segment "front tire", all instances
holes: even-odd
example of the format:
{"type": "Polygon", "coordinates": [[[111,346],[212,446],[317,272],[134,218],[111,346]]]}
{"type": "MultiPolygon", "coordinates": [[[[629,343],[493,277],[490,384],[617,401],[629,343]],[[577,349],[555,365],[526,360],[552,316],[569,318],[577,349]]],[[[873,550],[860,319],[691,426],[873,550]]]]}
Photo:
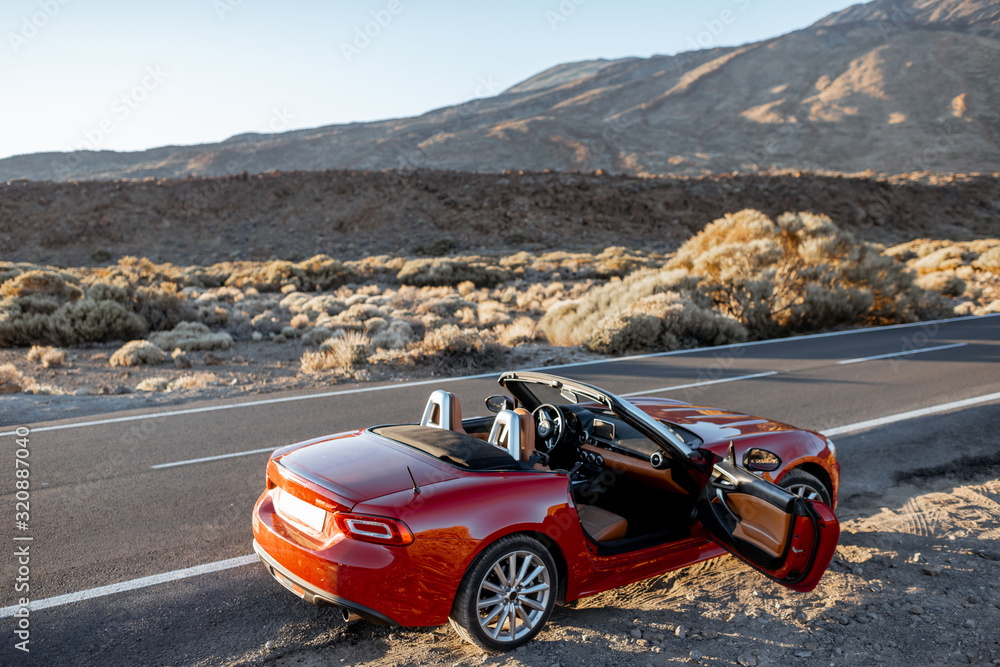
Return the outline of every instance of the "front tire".
{"type": "Polygon", "coordinates": [[[528,642],[538,634],[552,613],[558,588],[558,573],[552,556],[538,540],[524,535],[515,535],[499,539],[483,551],[466,574],[454,602],[450,619],[451,624],[462,638],[490,652],[503,652],[512,650],[528,642]]]}
{"type": "Polygon", "coordinates": [[[803,470],[796,468],[789,471],[780,481],[778,485],[794,494],[810,500],[817,500],[831,507],[831,500],[830,493],[824,484],[815,476],[803,470]]]}

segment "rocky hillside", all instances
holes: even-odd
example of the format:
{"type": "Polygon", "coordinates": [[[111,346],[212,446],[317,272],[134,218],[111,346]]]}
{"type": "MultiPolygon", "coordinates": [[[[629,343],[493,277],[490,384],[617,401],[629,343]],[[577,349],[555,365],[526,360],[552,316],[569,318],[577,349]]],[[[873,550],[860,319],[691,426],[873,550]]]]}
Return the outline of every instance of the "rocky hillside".
{"type": "Polygon", "coordinates": [[[64,180],[227,175],[283,170],[430,168],[493,172],[509,169],[605,171],[631,175],[748,172],[779,169],[896,174],[924,170],[961,173],[993,171],[1000,162],[1000,32],[1000,0],[876,0],[832,15],[809,27],[776,38],[737,47],[711,48],[674,55],[566,64],[547,70],[497,95],[403,119],[331,126],[272,135],[240,135],[217,144],[161,148],[135,153],[91,152],[33,154],[0,160],[0,179],[64,180]]]}
{"type": "Polygon", "coordinates": [[[866,239],[894,244],[921,237],[958,240],[995,235],[1000,226],[1000,178],[994,176],[873,179],[810,175],[804,173],[686,178],[642,178],[621,176],[517,172],[499,175],[422,170],[407,172],[307,172],[153,181],[0,184],[0,241],[4,260],[79,265],[103,263],[128,254],[181,264],[208,264],[224,260],[307,257],[323,252],[344,260],[380,254],[488,253],[531,249],[588,250],[615,245],[657,251],[671,250],[719,216],[751,207],[775,217],[786,211],[806,210],[829,215],[838,225],[866,239]]]}

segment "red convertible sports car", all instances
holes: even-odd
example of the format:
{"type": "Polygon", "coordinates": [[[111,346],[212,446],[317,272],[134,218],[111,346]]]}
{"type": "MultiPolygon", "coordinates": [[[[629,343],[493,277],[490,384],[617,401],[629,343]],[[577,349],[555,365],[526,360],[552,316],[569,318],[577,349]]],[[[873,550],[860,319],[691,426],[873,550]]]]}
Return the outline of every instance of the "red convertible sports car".
{"type": "Polygon", "coordinates": [[[534,638],[555,606],[730,552],[785,587],[800,591],[813,590],[828,566],[838,542],[839,524],[833,513],[840,474],[833,444],[819,434],[745,414],[658,398],[623,399],[596,387],[542,373],[509,371],[498,379],[509,395],[486,398],[492,416],[463,419],[459,403],[449,392],[433,391],[419,424],[387,425],[313,439],[274,451],[267,465],[267,487],[256,504],[252,521],[256,554],[280,583],[310,603],[342,607],[345,618],[405,626],[435,626],[449,621],[461,637],[489,651],[508,651],[534,638]]]}

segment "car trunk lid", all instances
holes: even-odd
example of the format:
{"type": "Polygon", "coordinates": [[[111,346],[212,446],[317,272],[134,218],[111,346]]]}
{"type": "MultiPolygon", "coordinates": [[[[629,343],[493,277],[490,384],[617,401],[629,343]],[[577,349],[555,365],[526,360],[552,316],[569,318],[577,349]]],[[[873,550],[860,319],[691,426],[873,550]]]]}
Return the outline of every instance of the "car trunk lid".
{"type": "Polygon", "coordinates": [[[440,464],[426,456],[366,431],[361,431],[322,438],[308,442],[277,457],[274,463],[297,477],[325,490],[338,507],[330,509],[349,509],[361,501],[377,498],[411,488],[414,482],[421,487],[455,477],[457,473],[444,464],[440,464]]]}

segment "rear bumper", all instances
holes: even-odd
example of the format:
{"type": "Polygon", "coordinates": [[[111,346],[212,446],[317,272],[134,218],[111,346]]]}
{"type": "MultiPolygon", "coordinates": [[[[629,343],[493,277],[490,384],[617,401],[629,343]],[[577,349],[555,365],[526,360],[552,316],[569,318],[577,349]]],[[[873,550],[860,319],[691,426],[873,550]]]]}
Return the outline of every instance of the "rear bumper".
{"type": "Polygon", "coordinates": [[[338,606],[372,623],[383,625],[396,626],[400,625],[388,617],[372,609],[322,590],[290,572],[267,554],[255,539],[253,543],[254,550],[269,573],[283,586],[307,602],[319,606],[338,606]]]}

